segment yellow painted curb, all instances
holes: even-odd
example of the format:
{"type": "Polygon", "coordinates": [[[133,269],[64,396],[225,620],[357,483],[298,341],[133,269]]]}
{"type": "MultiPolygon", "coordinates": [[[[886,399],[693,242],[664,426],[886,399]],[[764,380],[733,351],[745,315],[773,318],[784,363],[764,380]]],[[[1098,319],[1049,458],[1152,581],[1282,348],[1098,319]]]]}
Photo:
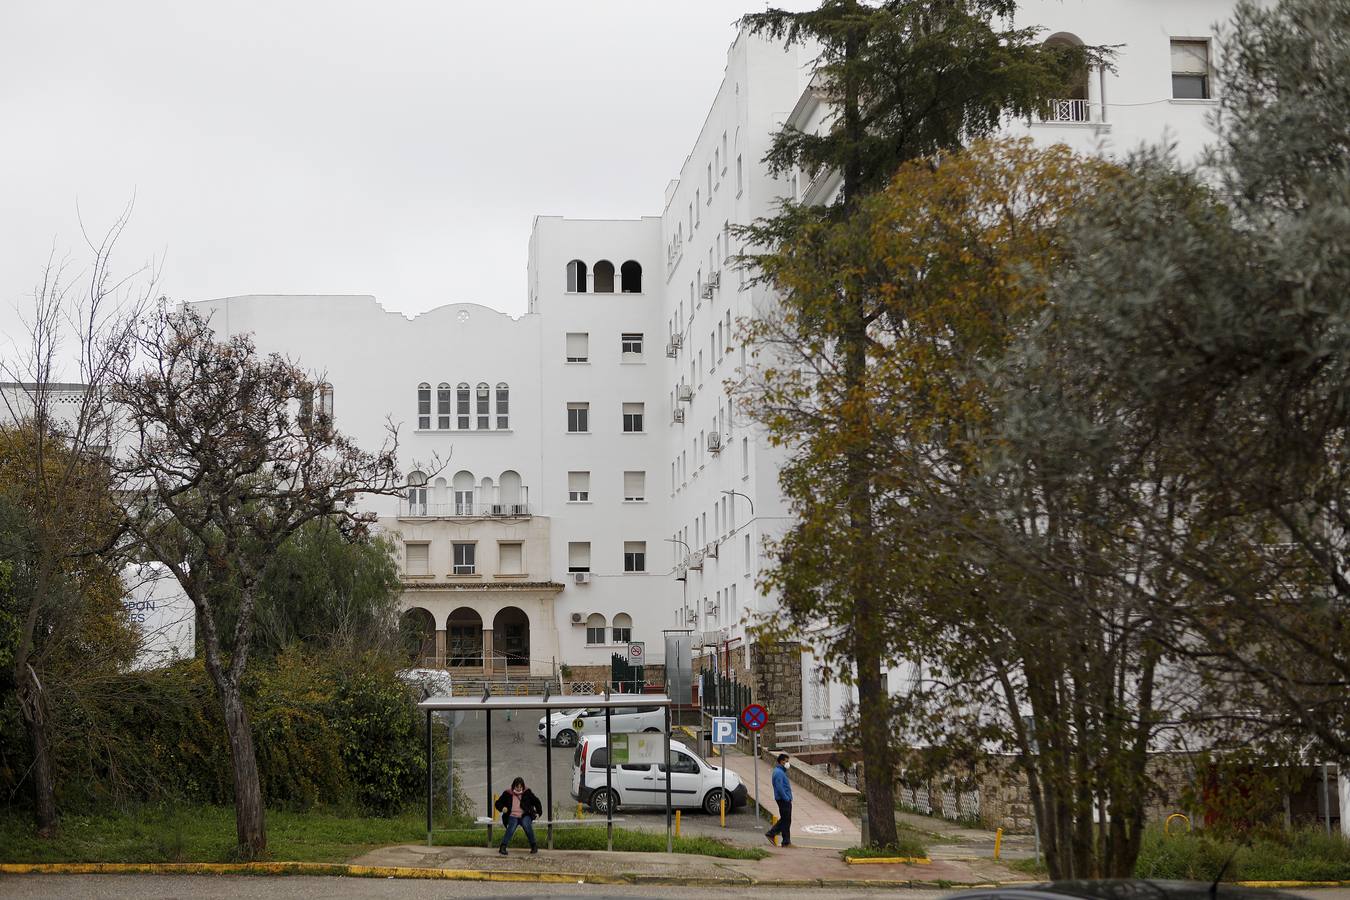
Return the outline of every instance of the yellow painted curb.
{"type": "Polygon", "coordinates": [[[931,859],[926,857],[845,857],[845,861],[850,865],[867,864],[902,864],[925,865],[931,864],[931,859]]]}
{"type": "Polygon", "coordinates": [[[328,875],[353,877],[510,882],[628,884],[630,879],[620,875],[543,872],[522,872],[432,868],[392,867],[300,862],[277,862],[273,863],[64,863],[0,864],[0,874],[166,874],[189,875],[328,875]]]}
{"type": "Polygon", "coordinates": [[[1240,881],[1234,883],[1244,887],[1273,889],[1290,888],[1337,887],[1350,886],[1350,881],[1294,881],[1240,881]]]}

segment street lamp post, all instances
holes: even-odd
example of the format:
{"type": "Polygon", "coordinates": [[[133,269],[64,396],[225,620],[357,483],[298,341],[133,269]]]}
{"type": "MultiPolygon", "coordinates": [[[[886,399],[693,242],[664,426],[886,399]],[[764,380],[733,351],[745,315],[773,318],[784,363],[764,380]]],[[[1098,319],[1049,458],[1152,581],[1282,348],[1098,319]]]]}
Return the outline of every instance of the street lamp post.
{"type": "MultiPolygon", "coordinates": [[[[679,624],[681,628],[687,628],[688,624],[687,581],[688,575],[686,570],[685,578],[681,579],[682,585],[682,607],[681,616],[679,624]]],[[[683,546],[686,550],[687,558],[692,554],[692,550],[686,542],[677,538],[665,538],[665,542],[677,543],[683,546]]]]}

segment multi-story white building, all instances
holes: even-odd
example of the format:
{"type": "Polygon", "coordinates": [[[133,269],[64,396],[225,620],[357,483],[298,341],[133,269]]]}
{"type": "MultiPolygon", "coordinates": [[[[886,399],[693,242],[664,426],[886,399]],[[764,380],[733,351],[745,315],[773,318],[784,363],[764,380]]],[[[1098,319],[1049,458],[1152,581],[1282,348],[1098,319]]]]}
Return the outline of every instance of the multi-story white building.
{"type": "MultiPolygon", "coordinates": [[[[662,663],[663,630],[689,629],[726,664],[745,669],[753,659],[743,639],[747,619],[774,611],[775,599],[756,590],[763,544],[792,522],[777,486],[778,453],[736,412],[724,386],[750,361],[736,338],[737,322],[771,301],[728,261],[741,250],[731,228],[772,213],[782,196],[826,203],[838,187],[831,173],[773,179],[761,163],[773,135],[786,121],[805,131],[829,127],[829,103],[811,82],[809,52],[740,34],[730,46],[724,78],[678,177],[667,186],[661,215],[633,220],[536,219],[528,250],[528,312],[517,319],[478,304],[454,303],[411,318],[385,311],[371,296],[235,297],[201,303],[225,333],[254,332],[261,348],[280,351],[326,374],[337,425],[367,447],[379,446],[387,418],[401,426],[400,461],[412,474],[405,498],[368,498],[368,507],[402,546],[406,608],[428,628],[424,655],[454,667],[552,673],[556,663],[601,667],[628,641],[645,642],[652,663],[662,663]]],[[[1010,121],[1007,131],[1096,152],[1122,152],[1146,142],[1174,141],[1183,157],[1195,156],[1206,142],[1213,99],[1214,24],[1230,16],[1233,0],[1037,0],[1022,5],[1018,22],[1042,24],[1047,40],[1117,46],[1114,71],[1088,71],[1045,121],[1010,121]]],[[[848,695],[822,677],[810,652],[788,649],[803,674],[795,684],[777,686],[786,718],[833,719],[848,695]]]]}

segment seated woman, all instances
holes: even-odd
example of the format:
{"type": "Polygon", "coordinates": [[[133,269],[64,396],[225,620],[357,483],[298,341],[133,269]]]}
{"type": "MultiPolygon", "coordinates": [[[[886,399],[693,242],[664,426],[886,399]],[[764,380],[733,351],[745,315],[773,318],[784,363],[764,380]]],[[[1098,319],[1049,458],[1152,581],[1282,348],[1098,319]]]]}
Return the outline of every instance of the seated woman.
{"type": "Polygon", "coordinates": [[[503,813],[503,824],[506,830],[499,848],[500,855],[508,855],[507,847],[517,828],[522,827],[529,842],[531,855],[539,852],[532,826],[533,821],[542,815],[542,805],[534,793],[526,787],[523,778],[517,776],[509,789],[503,792],[494,804],[495,809],[503,813]]]}

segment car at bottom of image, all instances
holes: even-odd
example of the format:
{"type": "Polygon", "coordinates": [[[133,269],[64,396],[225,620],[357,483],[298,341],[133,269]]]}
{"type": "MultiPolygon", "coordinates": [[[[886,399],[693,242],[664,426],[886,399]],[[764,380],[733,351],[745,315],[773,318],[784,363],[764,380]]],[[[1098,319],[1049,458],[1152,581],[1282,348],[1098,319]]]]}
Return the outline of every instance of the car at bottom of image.
{"type": "MultiPolygon", "coordinates": [[[[604,735],[583,737],[574,754],[571,776],[571,797],[601,814],[621,807],[665,809],[667,794],[667,774],[665,765],[656,763],[624,763],[609,768],[607,741],[604,735]]],[[[672,771],[669,784],[671,804],[676,808],[700,808],[710,814],[718,814],[725,784],[728,812],[734,812],[746,804],[749,792],[738,774],[712,765],[683,743],[672,740],[670,746],[672,771]]]]}
{"type": "MultiPolygon", "coordinates": [[[[604,708],[578,708],[551,713],[553,742],[555,746],[574,746],[581,736],[593,734],[604,735],[606,728],[604,708]]],[[[651,706],[613,707],[610,714],[610,733],[660,733],[664,730],[665,716],[661,707],[651,706]]],[[[542,716],[538,723],[537,733],[540,743],[547,741],[548,719],[542,716]]]]}

